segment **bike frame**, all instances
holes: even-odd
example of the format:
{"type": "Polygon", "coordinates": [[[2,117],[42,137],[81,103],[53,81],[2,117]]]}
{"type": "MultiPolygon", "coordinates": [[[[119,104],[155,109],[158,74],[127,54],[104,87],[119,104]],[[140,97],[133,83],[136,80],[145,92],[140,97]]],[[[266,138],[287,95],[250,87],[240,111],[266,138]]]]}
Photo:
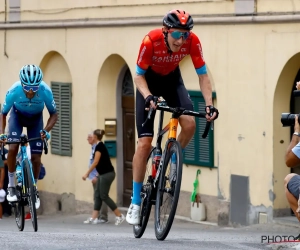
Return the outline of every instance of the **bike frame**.
{"type": "MultiPolygon", "coordinates": [[[[157,107],[160,112],[159,122],[158,127],[158,131],[156,143],[156,148],[160,153],[162,155],[158,166],[154,170],[152,167],[152,176],[155,176],[153,183],[154,188],[156,187],[156,183],[159,178],[160,171],[164,163],[165,157],[165,152],[168,147],[169,143],[176,140],[177,136],[177,131],[179,119],[180,116],[185,114],[197,117],[205,117],[206,115],[205,113],[201,113],[188,110],[186,110],[183,108],[171,108],[164,102],[160,102],[157,107]],[[164,116],[164,111],[169,111],[172,110],[172,116],[168,124],[163,128],[162,128],[164,116]],[[163,153],[162,151],[161,144],[163,136],[169,130],[168,139],[163,153]]],[[[203,132],[202,138],[206,138],[210,128],[211,122],[207,122],[204,133],[203,132]]],[[[145,122],[142,126],[149,120],[153,111],[152,107],[149,111],[148,116],[145,122]]],[[[159,98],[155,98],[154,104],[156,105],[159,98]]]]}
{"type": "MultiPolygon", "coordinates": [[[[22,182],[23,184],[25,183],[24,178],[24,162],[27,158],[30,166],[30,175],[32,179],[33,183],[33,186],[36,187],[36,183],[34,177],[33,172],[32,168],[33,169],[31,160],[28,159],[27,151],[26,148],[25,143],[23,146],[21,142],[21,153],[22,159],[20,163],[19,163],[21,167],[22,177],[22,182]]],[[[23,193],[25,193],[25,186],[26,185],[22,185],[23,193]]]]}
{"type": "Polygon", "coordinates": [[[156,149],[158,149],[162,156],[158,166],[156,166],[156,170],[152,168],[152,176],[155,176],[153,183],[154,189],[156,186],[156,182],[158,181],[159,177],[160,171],[164,163],[165,157],[165,152],[162,152],[161,144],[164,134],[169,131],[168,138],[165,149],[166,151],[168,145],[170,141],[176,140],[177,134],[178,121],[179,115],[177,118],[175,113],[172,114],[172,117],[167,125],[163,128],[162,128],[164,116],[164,110],[160,110],[159,122],[158,127],[158,131],[156,143],[156,149]],[[170,127],[172,128],[170,131],[170,127]]]}

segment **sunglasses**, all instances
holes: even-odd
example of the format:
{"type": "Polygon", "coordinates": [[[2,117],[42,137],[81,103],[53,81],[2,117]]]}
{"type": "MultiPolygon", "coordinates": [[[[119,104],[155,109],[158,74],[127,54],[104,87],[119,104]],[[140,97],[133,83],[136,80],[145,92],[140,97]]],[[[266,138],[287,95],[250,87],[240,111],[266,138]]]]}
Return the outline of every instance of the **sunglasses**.
{"type": "Polygon", "coordinates": [[[177,40],[181,38],[182,36],[185,41],[189,36],[190,34],[190,32],[187,32],[173,31],[167,31],[171,34],[172,38],[173,38],[177,40]]]}
{"type": "Polygon", "coordinates": [[[39,86],[32,86],[22,85],[24,91],[29,92],[30,92],[31,89],[32,91],[33,92],[37,92],[39,88],[39,86]]]}

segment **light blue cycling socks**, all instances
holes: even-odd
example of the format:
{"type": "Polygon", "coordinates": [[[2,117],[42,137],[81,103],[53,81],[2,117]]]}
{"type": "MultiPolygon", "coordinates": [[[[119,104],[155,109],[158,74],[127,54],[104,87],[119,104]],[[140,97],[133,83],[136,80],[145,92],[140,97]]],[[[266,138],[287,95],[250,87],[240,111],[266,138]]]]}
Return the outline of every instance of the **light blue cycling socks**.
{"type": "Polygon", "coordinates": [[[141,204],[141,191],[143,183],[144,182],[137,182],[133,181],[133,191],[132,204],[140,206],[141,204]]]}
{"type": "MultiPolygon", "coordinates": [[[[176,164],[177,160],[177,158],[174,152],[171,157],[171,163],[176,164]]],[[[184,154],[185,149],[182,149],[182,153],[184,154]]]]}

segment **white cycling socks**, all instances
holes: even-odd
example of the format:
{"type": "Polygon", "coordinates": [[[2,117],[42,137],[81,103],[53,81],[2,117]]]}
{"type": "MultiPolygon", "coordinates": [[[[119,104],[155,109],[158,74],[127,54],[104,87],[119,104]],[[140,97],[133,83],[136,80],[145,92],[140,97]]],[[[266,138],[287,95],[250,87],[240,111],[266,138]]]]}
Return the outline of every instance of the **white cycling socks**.
{"type": "Polygon", "coordinates": [[[8,175],[9,181],[8,187],[15,187],[15,172],[12,173],[8,171],[8,175]]]}

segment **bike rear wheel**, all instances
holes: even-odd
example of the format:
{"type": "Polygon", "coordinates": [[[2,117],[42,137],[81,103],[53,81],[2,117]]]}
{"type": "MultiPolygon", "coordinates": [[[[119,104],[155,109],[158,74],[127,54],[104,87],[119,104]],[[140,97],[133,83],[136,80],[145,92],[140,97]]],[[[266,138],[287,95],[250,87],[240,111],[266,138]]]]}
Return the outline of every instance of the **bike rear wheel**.
{"type": "Polygon", "coordinates": [[[17,185],[18,199],[19,199],[18,202],[14,203],[13,206],[15,216],[15,220],[19,231],[23,231],[24,230],[25,218],[24,208],[24,204],[22,196],[23,196],[22,192],[22,188],[21,188],[18,186],[17,185]]]}
{"type": "Polygon", "coordinates": [[[32,223],[35,233],[38,229],[37,218],[36,208],[35,206],[36,200],[36,196],[32,178],[31,173],[30,165],[28,160],[27,158],[24,162],[25,166],[24,171],[24,179],[26,183],[27,196],[29,208],[31,216],[32,223]]]}
{"type": "Polygon", "coordinates": [[[153,180],[152,175],[152,159],[153,153],[156,148],[152,148],[152,149],[147,159],[146,171],[143,184],[141,193],[142,199],[140,214],[140,223],[139,225],[135,225],[133,226],[133,230],[135,238],[141,238],[147,226],[147,225],[151,211],[152,205],[152,192],[153,188],[152,184],[153,180]]]}
{"type": "Polygon", "coordinates": [[[173,140],[168,142],[165,154],[164,162],[161,170],[157,188],[156,198],[155,213],[155,235],[158,240],[164,240],[167,236],[172,226],[173,222],[176,212],[180,191],[182,175],[182,165],[183,159],[181,146],[180,146],[179,142],[173,140]],[[171,163],[171,156],[175,154],[176,163],[171,163]]]}

